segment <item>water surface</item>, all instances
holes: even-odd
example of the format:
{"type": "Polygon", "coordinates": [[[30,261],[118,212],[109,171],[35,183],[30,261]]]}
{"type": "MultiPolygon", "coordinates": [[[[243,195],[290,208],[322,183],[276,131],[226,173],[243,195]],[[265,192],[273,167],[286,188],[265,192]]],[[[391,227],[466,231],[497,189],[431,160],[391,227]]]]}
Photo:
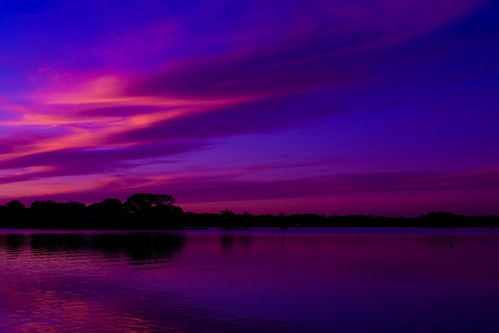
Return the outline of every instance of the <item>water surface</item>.
{"type": "Polygon", "coordinates": [[[59,232],[10,230],[0,233],[0,331],[17,332],[128,332],[418,332],[441,331],[464,332],[499,332],[499,235],[495,230],[479,229],[324,229],[255,229],[247,231],[224,231],[212,229],[177,232],[59,232]]]}

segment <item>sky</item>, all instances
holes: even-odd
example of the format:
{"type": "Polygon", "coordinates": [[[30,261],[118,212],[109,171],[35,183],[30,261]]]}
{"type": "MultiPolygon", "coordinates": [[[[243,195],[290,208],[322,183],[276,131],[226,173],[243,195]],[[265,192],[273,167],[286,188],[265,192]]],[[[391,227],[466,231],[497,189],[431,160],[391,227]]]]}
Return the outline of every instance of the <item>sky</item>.
{"type": "Polygon", "coordinates": [[[329,215],[366,214],[393,216],[418,216],[433,210],[472,215],[499,214],[499,2],[484,0],[401,1],[397,0],[255,0],[249,1],[157,0],[73,0],[34,1],[20,0],[0,3],[0,205],[17,198],[27,205],[36,200],[99,202],[106,198],[127,199],[131,194],[143,192],[172,195],[185,212],[216,212],[228,208],[239,214],[314,213],[329,215]]]}

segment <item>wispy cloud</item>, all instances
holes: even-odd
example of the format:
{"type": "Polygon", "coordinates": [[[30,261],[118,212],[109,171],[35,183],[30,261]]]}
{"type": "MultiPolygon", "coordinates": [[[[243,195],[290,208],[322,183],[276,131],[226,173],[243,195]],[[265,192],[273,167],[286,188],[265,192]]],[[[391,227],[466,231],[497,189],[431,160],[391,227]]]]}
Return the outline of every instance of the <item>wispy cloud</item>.
{"type": "MultiPolygon", "coordinates": [[[[428,60],[410,54],[390,53],[396,47],[449,26],[482,8],[488,1],[458,0],[404,2],[392,0],[372,1],[257,1],[246,3],[197,1],[195,6],[154,1],[144,5],[145,11],[133,1],[120,2],[117,9],[108,3],[92,2],[87,9],[76,3],[57,2],[32,17],[32,31],[20,15],[6,22],[22,41],[11,41],[0,56],[17,74],[12,94],[2,93],[0,127],[0,196],[5,198],[29,192],[34,187],[44,188],[39,194],[90,197],[107,190],[110,194],[134,190],[167,189],[189,202],[200,201],[199,187],[214,200],[248,200],[284,198],[291,196],[328,193],[467,188],[498,186],[495,173],[454,175],[439,170],[423,173],[400,172],[349,174],[311,177],[312,168],[300,179],[244,180],[221,176],[211,169],[199,178],[193,170],[177,171],[164,179],[149,163],[153,160],[173,159],[180,164],[184,162],[179,156],[188,156],[191,160],[220,141],[247,134],[272,133],[352,109],[346,105],[347,90],[351,100],[375,93],[380,86],[398,84],[399,65],[414,63],[424,67],[428,60]],[[88,31],[77,25],[70,25],[67,13],[75,13],[78,22],[89,22],[88,31]],[[68,186],[49,185],[58,178],[64,180],[68,186]],[[58,31],[49,27],[69,25],[67,31],[58,31]],[[36,27],[40,27],[38,40],[31,41],[36,27]]],[[[410,80],[415,88],[432,78],[419,78],[420,70],[411,71],[416,79],[410,80]]],[[[356,109],[357,115],[365,112],[363,105],[356,109]]],[[[240,166],[235,164],[226,168],[233,171],[240,166]]],[[[454,75],[445,82],[453,82],[454,75]]]]}

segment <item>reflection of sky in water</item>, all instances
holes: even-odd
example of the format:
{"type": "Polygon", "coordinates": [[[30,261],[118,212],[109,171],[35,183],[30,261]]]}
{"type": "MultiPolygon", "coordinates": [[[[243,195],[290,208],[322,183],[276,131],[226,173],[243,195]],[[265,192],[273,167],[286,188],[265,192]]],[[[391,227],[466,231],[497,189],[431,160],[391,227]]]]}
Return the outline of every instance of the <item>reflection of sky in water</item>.
{"type": "Polygon", "coordinates": [[[192,231],[174,234],[164,233],[109,234],[101,233],[71,234],[0,234],[0,331],[21,332],[70,331],[120,332],[135,330],[185,332],[258,332],[389,331],[425,332],[452,329],[456,331],[493,332],[499,325],[495,309],[499,308],[498,266],[499,250],[498,235],[493,231],[415,231],[411,234],[383,229],[383,232],[341,231],[319,234],[289,230],[223,232],[219,231],[192,231]]]}

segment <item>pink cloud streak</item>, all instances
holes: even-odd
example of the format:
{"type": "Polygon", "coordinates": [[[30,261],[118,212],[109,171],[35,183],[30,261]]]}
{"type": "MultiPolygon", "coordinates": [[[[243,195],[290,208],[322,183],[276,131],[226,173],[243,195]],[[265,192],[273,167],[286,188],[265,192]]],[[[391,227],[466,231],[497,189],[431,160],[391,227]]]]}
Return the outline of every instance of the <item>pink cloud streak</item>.
{"type": "MultiPolygon", "coordinates": [[[[179,157],[207,149],[217,140],[241,135],[278,131],[345,110],[334,98],[312,104],[310,99],[323,92],[340,97],[343,89],[376,85],[383,70],[390,67],[392,60],[384,57],[384,51],[455,22],[483,6],[487,1],[457,0],[404,2],[390,0],[354,2],[343,0],[332,3],[328,1],[256,1],[239,9],[240,20],[231,23],[235,29],[213,25],[213,31],[196,31],[197,20],[204,22],[223,9],[226,1],[216,5],[206,3],[193,13],[195,20],[186,15],[166,23],[160,19],[140,29],[132,29],[112,40],[115,47],[106,47],[105,35],[86,49],[93,60],[92,68],[73,66],[66,62],[47,64],[30,75],[36,89],[2,101],[2,108],[9,111],[9,117],[0,119],[0,198],[23,196],[37,186],[36,195],[89,198],[103,192],[118,194],[138,190],[151,191],[155,189],[170,192],[188,203],[201,203],[208,193],[211,202],[293,198],[299,196],[359,192],[409,191],[489,188],[499,186],[497,173],[493,171],[466,174],[383,172],[379,173],[343,174],[298,179],[258,181],[219,176],[212,169],[200,178],[189,170],[166,176],[152,172],[137,175],[139,168],[146,169],[151,160],[175,159],[182,162],[179,157]],[[202,37],[219,30],[227,33],[218,35],[215,47],[204,52],[207,42],[202,37]],[[197,33],[202,36],[190,43],[184,41],[197,33]],[[67,185],[54,185],[58,178],[67,185]]],[[[75,55],[74,62],[81,64],[86,60],[75,55]]],[[[236,166],[227,168],[235,173],[236,166]]]]}

